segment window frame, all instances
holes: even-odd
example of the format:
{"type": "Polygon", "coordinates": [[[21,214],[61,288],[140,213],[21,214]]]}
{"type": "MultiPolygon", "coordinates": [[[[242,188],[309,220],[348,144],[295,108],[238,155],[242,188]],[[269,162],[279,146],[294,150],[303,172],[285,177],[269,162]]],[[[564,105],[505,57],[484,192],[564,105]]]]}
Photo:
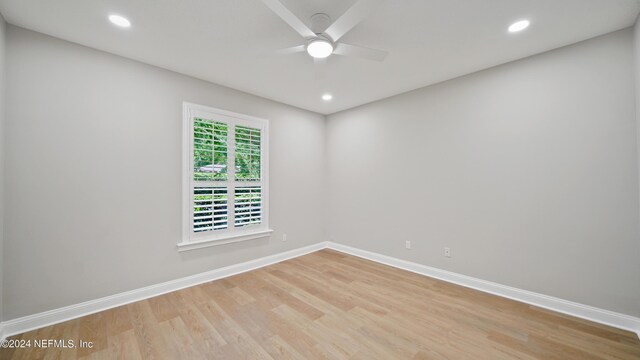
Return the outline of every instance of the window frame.
{"type": "Polygon", "coordinates": [[[269,228],[269,143],[269,121],[264,119],[188,102],[183,102],[183,130],[182,155],[183,191],[182,195],[183,227],[182,239],[177,245],[179,251],[183,251],[267,237],[274,231],[269,228]],[[217,122],[227,123],[228,128],[227,135],[227,180],[199,181],[193,180],[194,174],[194,143],[193,136],[194,118],[202,118],[217,122]],[[198,185],[205,187],[223,187],[227,189],[227,228],[222,231],[207,231],[199,233],[192,231],[193,218],[194,190],[198,185]],[[260,157],[260,181],[235,181],[235,157],[236,153],[235,142],[235,126],[243,126],[260,129],[260,157]],[[249,225],[235,228],[234,200],[236,187],[261,186],[261,223],[256,225],[249,225]]]}

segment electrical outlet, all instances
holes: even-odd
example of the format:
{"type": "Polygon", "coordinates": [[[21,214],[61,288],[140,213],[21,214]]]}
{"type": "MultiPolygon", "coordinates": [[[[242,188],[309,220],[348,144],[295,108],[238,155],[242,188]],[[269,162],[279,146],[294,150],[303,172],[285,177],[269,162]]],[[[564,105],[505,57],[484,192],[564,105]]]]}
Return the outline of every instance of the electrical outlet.
{"type": "Polygon", "coordinates": [[[444,256],[450,258],[451,256],[451,249],[449,247],[445,247],[444,250],[444,256]]]}
{"type": "Polygon", "coordinates": [[[411,249],[411,243],[410,241],[406,241],[405,247],[407,248],[405,249],[411,249]]]}
{"type": "Polygon", "coordinates": [[[285,242],[287,241],[287,234],[285,234],[287,233],[283,234],[282,241],[285,242]]]}

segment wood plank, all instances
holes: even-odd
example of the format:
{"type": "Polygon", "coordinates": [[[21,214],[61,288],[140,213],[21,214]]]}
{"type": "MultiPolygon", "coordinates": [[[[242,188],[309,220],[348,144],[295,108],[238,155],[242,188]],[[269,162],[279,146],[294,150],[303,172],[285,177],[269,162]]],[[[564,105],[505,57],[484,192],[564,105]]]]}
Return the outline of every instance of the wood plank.
{"type": "Polygon", "coordinates": [[[640,359],[640,340],[632,333],[462,287],[330,250],[321,251],[231,277],[181,290],[12,337],[27,340],[45,339],[82,341],[93,341],[94,348],[42,348],[0,349],[0,359],[231,359],[485,359],[489,360],[512,359],[534,360],[539,359],[585,360],[608,359],[640,359]]]}

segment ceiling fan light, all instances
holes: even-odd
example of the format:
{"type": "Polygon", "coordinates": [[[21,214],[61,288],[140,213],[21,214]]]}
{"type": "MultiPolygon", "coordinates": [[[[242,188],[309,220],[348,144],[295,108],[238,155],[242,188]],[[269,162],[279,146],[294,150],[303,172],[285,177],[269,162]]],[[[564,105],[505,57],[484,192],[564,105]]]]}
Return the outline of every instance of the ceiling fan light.
{"type": "Polygon", "coordinates": [[[307,51],[309,55],[315,58],[325,58],[331,55],[334,49],[332,44],[328,40],[317,39],[310,42],[307,46],[307,51]]]}

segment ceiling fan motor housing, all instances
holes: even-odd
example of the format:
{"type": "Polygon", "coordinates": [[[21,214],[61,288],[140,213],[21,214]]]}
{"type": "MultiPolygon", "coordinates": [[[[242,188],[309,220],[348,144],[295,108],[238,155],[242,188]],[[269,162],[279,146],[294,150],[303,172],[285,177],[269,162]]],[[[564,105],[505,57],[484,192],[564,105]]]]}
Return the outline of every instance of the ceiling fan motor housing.
{"type": "MultiPolygon", "coordinates": [[[[326,14],[322,13],[318,13],[311,16],[311,30],[318,35],[323,35],[325,30],[330,26],[331,22],[331,18],[326,14]]],[[[326,39],[331,40],[332,39],[326,39]]],[[[324,36],[327,37],[329,36],[324,36]]]]}

